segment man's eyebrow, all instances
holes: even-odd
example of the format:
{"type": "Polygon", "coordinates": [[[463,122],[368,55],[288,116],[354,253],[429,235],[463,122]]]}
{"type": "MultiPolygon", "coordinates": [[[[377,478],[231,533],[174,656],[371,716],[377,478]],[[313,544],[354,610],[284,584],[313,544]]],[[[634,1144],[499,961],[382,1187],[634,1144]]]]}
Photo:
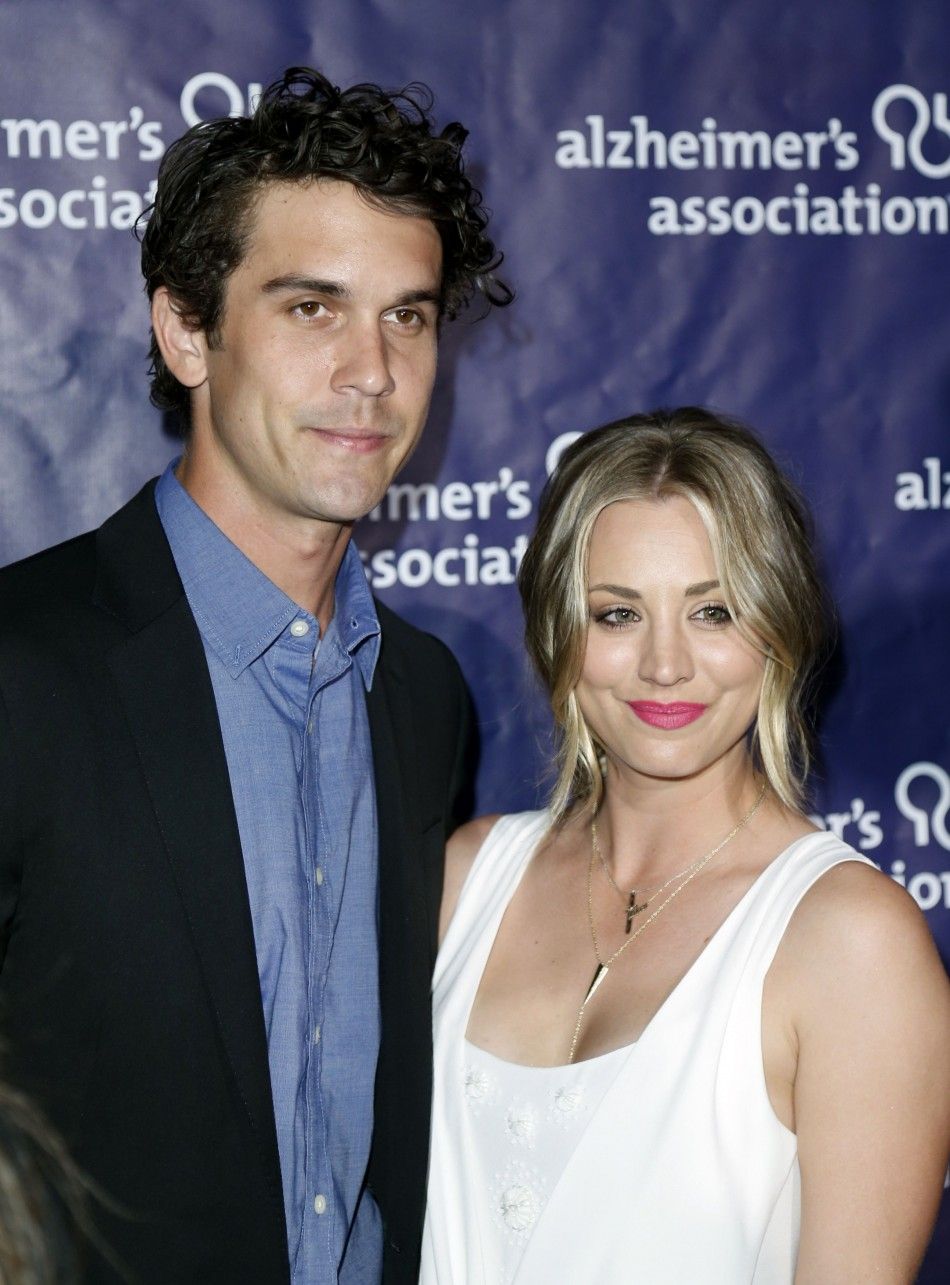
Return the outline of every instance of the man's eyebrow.
{"type": "MultiPolygon", "coordinates": [[[[266,294],[291,293],[309,293],[342,299],[349,298],[351,291],[342,283],[327,279],[317,278],[299,274],[287,274],[267,280],[260,289],[266,294]]],[[[391,309],[422,303],[430,303],[438,309],[442,304],[442,296],[437,287],[408,290],[397,296],[390,305],[391,309]]]]}
{"type": "Polygon", "coordinates": [[[348,297],[349,290],[340,282],[297,274],[287,274],[267,280],[260,288],[264,294],[299,292],[306,292],[340,298],[348,297]]]}
{"type": "MultiPolygon", "coordinates": [[[[630,587],[611,583],[602,583],[589,586],[589,592],[602,591],[621,597],[629,599],[639,599],[643,596],[639,591],[630,587]]],[[[703,594],[720,587],[720,581],[716,578],[688,586],[684,592],[684,597],[691,597],[703,594]]]]}
{"type": "Polygon", "coordinates": [[[441,308],[443,300],[441,292],[434,288],[423,288],[405,292],[393,302],[392,307],[402,307],[420,303],[432,303],[436,308],[441,308]]]}

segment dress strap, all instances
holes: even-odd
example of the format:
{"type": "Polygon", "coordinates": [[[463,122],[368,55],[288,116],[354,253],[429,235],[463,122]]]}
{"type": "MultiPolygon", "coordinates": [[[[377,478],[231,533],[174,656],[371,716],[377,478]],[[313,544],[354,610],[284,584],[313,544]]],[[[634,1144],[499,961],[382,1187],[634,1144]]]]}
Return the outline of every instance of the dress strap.
{"type": "Polygon", "coordinates": [[[433,1007],[443,1023],[456,1019],[463,1024],[457,1035],[463,1035],[471,1005],[503,915],[537,847],[550,828],[550,814],[545,810],[502,816],[493,826],[478,852],[460,893],[455,912],[439,951],[433,981],[433,1007]],[[447,1000],[451,1003],[451,1016],[444,1006],[447,1000]]]}

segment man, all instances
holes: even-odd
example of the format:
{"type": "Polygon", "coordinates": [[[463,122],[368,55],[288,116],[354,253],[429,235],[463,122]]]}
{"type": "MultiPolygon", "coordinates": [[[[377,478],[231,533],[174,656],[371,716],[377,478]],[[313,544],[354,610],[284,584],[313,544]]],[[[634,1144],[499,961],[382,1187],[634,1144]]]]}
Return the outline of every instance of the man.
{"type": "Polygon", "coordinates": [[[0,573],[0,912],[4,929],[0,1011],[10,1078],[36,1095],[103,1196],[88,1279],[97,1282],[374,1282],[415,1280],[422,1218],[430,1090],[429,988],[444,842],[464,787],[469,729],[465,688],[447,650],[372,601],[350,536],[353,522],[377,504],[420,435],[434,381],[438,328],[477,288],[490,302],[507,303],[479,199],[460,166],[461,126],[434,134],[424,108],[365,84],[341,93],[315,72],[294,68],[265,93],[252,118],[212,121],[193,128],[165,156],[141,254],[152,311],[153,401],[187,420],[183,458],[97,530],[0,573]]]}

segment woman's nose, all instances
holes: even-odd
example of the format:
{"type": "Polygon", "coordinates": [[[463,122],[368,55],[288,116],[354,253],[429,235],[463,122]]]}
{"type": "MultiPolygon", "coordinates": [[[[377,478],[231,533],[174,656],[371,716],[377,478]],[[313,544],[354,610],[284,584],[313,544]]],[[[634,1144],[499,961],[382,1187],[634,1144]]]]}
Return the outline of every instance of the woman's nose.
{"type": "Polygon", "coordinates": [[[652,622],[641,635],[643,640],[639,658],[638,675],[643,681],[660,686],[672,686],[693,676],[693,662],[690,649],[682,627],[675,622],[652,622]]]}

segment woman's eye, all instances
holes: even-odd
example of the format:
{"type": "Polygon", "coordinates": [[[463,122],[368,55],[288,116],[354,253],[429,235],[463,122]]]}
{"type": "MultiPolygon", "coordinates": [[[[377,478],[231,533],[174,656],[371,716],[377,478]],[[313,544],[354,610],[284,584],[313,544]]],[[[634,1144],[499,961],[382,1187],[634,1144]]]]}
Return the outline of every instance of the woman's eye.
{"type": "Polygon", "coordinates": [[[724,625],[730,623],[732,618],[728,608],[722,604],[706,604],[698,609],[695,615],[702,623],[712,625],[724,625]]]}
{"type": "Polygon", "coordinates": [[[631,607],[614,607],[594,614],[596,621],[610,628],[620,628],[635,623],[639,618],[637,614],[631,607]]]}

